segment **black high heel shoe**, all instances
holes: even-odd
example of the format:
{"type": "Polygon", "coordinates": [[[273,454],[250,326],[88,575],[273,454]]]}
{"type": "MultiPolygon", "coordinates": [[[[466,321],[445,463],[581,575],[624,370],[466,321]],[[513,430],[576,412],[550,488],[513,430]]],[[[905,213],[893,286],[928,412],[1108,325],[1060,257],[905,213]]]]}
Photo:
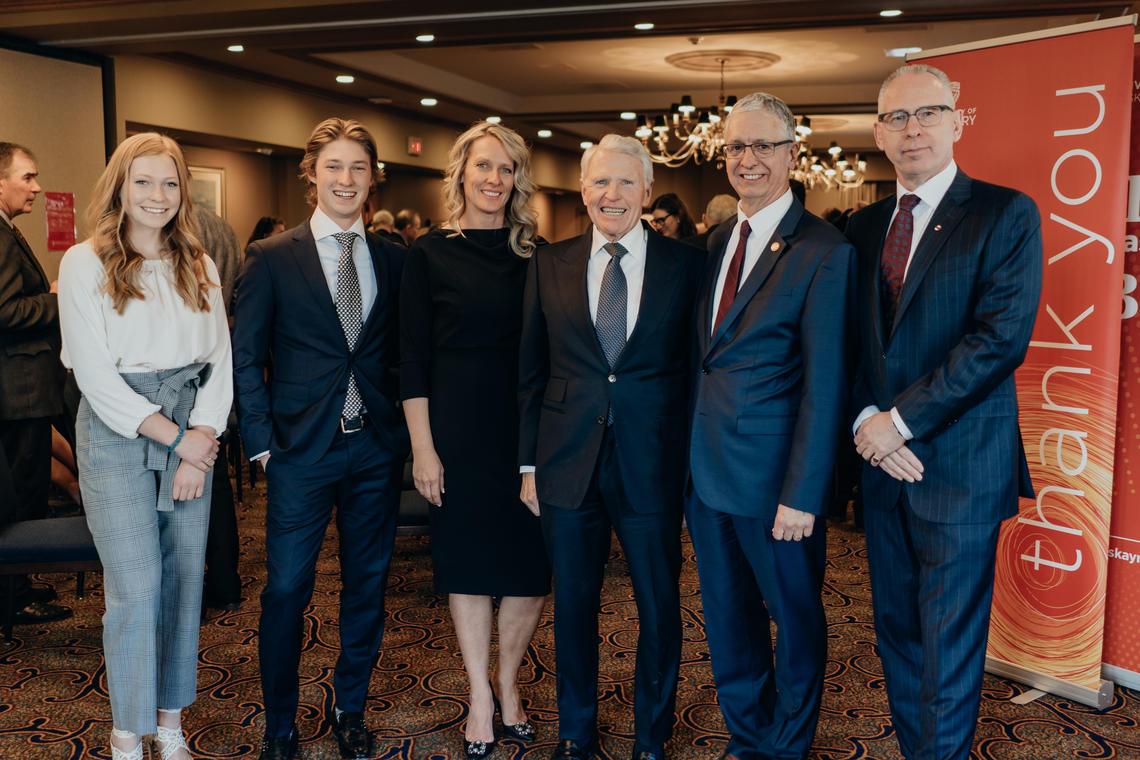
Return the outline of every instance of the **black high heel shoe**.
{"type": "Polygon", "coordinates": [[[493,701],[495,711],[499,713],[503,721],[503,734],[507,737],[514,739],[523,743],[529,743],[534,742],[537,738],[537,732],[534,726],[529,721],[525,721],[514,724],[506,724],[505,719],[505,714],[502,710],[501,705],[497,696],[492,688],[493,701]]]}
{"type": "Polygon", "coordinates": [[[472,741],[464,739],[464,750],[467,760],[481,760],[489,756],[495,748],[497,743],[497,738],[494,733],[494,710],[497,710],[498,703],[492,688],[493,707],[492,720],[492,733],[493,737],[490,742],[486,742],[479,740],[472,741]]]}

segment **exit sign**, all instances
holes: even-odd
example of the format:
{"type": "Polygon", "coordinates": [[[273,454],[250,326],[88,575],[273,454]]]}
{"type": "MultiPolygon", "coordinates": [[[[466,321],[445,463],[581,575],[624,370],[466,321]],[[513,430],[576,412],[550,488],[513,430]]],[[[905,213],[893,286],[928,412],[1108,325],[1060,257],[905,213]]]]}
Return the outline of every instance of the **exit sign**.
{"type": "Polygon", "coordinates": [[[421,137],[408,137],[407,142],[407,151],[409,155],[418,156],[422,153],[423,141],[421,137]]]}

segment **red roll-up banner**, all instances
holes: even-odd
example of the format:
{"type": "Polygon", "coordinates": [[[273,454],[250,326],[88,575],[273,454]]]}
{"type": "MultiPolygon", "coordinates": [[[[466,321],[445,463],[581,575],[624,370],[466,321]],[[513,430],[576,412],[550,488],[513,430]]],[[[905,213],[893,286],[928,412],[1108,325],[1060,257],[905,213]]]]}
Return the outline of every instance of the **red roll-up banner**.
{"type": "Polygon", "coordinates": [[[932,51],[910,57],[943,69],[955,85],[965,128],[954,154],[961,168],[973,177],[1019,189],[1034,198],[1041,213],[1044,248],[1044,282],[1034,334],[1025,361],[1017,374],[1021,430],[1037,497],[1021,500],[1019,516],[1006,522],[1000,537],[987,661],[988,671],[1100,708],[1109,705],[1113,684],[1100,678],[1112,490],[1120,345],[1125,195],[1130,125],[1135,15],[932,51]]]}
{"type": "Polygon", "coordinates": [[[1103,662],[1103,675],[1112,681],[1133,688],[1140,688],[1140,415],[1140,252],[1140,101],[1140,47],[1134,47],[1134,62],[1131,137],[1124,246],[1124,276],[1121,355],[1114,492],[1110,535],[1103,662]]]}

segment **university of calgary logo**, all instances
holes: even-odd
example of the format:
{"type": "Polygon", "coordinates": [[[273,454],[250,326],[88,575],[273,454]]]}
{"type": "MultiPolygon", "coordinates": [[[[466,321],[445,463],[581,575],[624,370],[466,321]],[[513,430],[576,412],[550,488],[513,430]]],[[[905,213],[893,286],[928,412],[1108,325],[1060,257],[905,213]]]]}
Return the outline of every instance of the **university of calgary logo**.
{"type": "Polygon", "coordinates": [[[962,119],[963,128],[973,125],[977,117],[977,111],[976,107],[964,107],[959,104],[961,89],[961,83],[956,81],[951,81],[951,93],[958,113],[962,119]]]}

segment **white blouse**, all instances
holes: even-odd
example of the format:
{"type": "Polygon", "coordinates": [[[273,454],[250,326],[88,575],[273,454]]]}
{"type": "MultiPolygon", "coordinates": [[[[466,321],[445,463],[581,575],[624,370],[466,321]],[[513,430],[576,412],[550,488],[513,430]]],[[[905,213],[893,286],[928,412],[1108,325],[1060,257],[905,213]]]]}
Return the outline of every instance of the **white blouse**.
{"type": "MultiPolygon", "coordinates": [[[[176,369],[199,361],[212,365],[207,382],[199,388],[189,419],[189,426],[208,425],[220,435],[224,431],[233,396],[232,361],[228,326],[220,288],[211,288],[209,296],[210,312],[189,309],[176,289],[171,259],[143,260],[138,285],[146,300],[129,299],[121,315],[114,308],[111,296],[102,289],[106,281],[105,268],[88,241],[69,248],[60,264],[58,297],[62,338],[62,363],[74,371],[78,386],[100,420],[117,433],[128,438],[137,438],[140,423],[161,408],[130,388],[119,374],[176,369]]],[[[204,259],[210,281],[219,282],[215,264],[207,255],[204,259]]]]}

